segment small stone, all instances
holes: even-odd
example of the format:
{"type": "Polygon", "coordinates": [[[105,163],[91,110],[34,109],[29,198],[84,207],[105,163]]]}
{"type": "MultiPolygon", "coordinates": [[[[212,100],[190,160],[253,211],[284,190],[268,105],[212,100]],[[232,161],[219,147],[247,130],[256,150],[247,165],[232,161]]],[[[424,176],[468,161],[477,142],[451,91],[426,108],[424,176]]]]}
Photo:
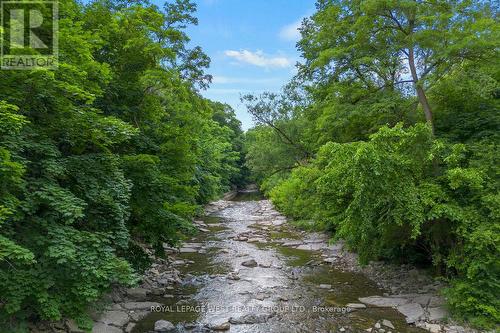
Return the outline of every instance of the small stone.
{"type": "Polygon", "coordinates": [[[331,289],[332,286],[329,284],[321,284],[320,283],[319,288],[324,289],[331,289]]]}
{"type": "Polygon", "coordinates": [[[345,328],[343,327],[342,327],[338,330],[341,332],[345,332],[345,328]]]}
{"type": "Polygon", "coordinates": [[[261,263],[260,262],[258,266],[264,268],[270,268],[271,266],[271,264],[261,263]]]}
{"type": "Polygon", "coordinates": [[[260,238],[255,237],[247,239],[247,242],[250,243],[255,243],[260,241],[262,239],[260,238]]]}
{"type": "Polygon", "coordinates": [[[382,321],[382,325],[383,325],[392,329],[396,329],[395,328],[391,321],[384,319],[382,321]]]}
{"type": "Polygon", "coordinates": [[[346,307],[354,309],[362,309],[366,308],[366,305],[365,304],[357,303],[349,303],[345,305],[347,306],[346,307]]]}
{"type": "Polygon", "coordinates": [[[249,267],[255,267],[257,266],[257,262],[253,259],[249,259],[251,260],[247,260],[241,263],[242,266],[249,267]]]}
{"type": "Polygon", "coordinates": [[[172,332],[175,330],[175,326],[170,322],[166,320],[159,320],[155,322],[154,327],[154,331],[157,332],[172,332]]]}
{"type": "Polygon", "coordinates": [[[230,324],[229,322],[225,322],[223,323],[211,326],[210,328],[213,330],[218,331],[225,331],[230,329],[230,324]]]}
{"type": "Polygon", "coordinates": [[[378,321],[374,326],[375,328],[380,329],[381,327],[381,325],[378,321]]]}
{"type": "Polygon", "coordinates": [[[437,324],[434,324],[426,323],[425,326],[426,329],[432,333],[439,333],[441,330],[441,325],[437,324]]]}

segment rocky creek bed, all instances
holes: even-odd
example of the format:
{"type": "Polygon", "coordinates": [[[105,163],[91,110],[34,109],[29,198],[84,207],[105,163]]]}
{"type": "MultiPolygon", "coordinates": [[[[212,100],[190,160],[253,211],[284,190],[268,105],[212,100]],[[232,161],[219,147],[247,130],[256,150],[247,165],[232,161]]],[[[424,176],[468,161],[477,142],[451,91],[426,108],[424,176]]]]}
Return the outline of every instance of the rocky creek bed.
{"type": "MultiPolygon", "coordinates": [[[[439,292],[443,286],[424,272],[408,266],[393,266],[374,262],[362,267],[358,265],[356,255],[344,250],[342,243],[329,244],[326,234],[301,232],[286,222],[286,218],[279,214],[268,200],[261,198],[257,191],[240,192],[233,200],[221,200],[206,206],[206,218],[195,222],[201,233],[178,249],[165,246],[167,259],[158,259],[145,274],[139,287],[116,292],[109,296],[102,312],[95,317],[94,333],[193,332],[377,332],[381,333],[404,332],[438,332],[459,333],[476,331],[455,324],[450,320],[439,292]]],[[[80,332],[72,322],[66,322],[65,331],[80,332]]]]}

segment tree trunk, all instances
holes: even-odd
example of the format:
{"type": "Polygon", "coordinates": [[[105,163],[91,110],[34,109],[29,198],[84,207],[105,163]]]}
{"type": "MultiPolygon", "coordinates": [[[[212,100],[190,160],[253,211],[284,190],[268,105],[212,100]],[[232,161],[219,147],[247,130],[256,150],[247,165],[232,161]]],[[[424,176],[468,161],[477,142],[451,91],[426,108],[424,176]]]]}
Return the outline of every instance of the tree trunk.
{"type": "Polygon", "coordinates": [[[413,47],[410,47],[408,51],[408,57],[410,70],[419,101],[422,106],[425,116],[427,122],[431,128],[432,133],[434,136],[433,114],[424,90],[422,86],[418,82],[419,80],[415,64],[414,51],[413,47]]]}

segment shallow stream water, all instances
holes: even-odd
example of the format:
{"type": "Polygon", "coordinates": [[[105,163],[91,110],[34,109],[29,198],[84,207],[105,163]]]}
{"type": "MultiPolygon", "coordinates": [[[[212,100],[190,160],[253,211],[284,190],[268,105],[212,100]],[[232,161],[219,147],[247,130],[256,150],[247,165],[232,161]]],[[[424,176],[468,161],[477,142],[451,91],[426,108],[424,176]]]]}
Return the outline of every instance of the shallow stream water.
{"type": "Polygon", "coordinates": [[[322,262],[320,252],[287,247],[282,244],[303,239],[304,233],[290,226],[258,192],[244,192],[236,196],[226,208],[204,218],[210,232],[201,233],[190,242],[199,244],[205,253],[182,253],[177,256],[188,263],[179,268],[185,275],[182,285],[172,290],[172,298],[159,297],[153,300],[167,306],[160,312],[151,313],[134,328],[133,333],[152,332],[156,320],[164,319],[176,324],[178,332],[205,332],[229,321],[229,332],[365,332],[381,319],[390,320],[396,329],[385,328],[385,332],[423,332],[406,324],[404,317],[394,310],[385,308],[370,308],[353,310],[346,307],[347,303],[359,303],[358,297],[384,294],[384,290],[379,289],[374,282],[360,274],[344,272],[322,262]],[[242,263],[252,259],[258,264],[254,267],[245,267],[242,263]],[[247,239],[236,239],[243,234],[247,239]]]}

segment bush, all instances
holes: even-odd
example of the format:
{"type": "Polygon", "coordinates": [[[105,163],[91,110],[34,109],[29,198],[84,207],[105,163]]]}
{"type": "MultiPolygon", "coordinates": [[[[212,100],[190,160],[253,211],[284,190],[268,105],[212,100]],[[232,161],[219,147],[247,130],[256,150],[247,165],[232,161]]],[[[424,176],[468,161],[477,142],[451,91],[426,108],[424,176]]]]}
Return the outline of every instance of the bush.
{"type": "Polygon", "coordinates": [[[318,223],[320,220],[316,213],[320,212],[316,194],[316,190],[314,186],[314,181],[321,175],[320,170],[313,166],[299,167],[295,168],[287,179],[283,180],[270,190],[269,194],[271,199],[278,209],[282,211],[287,215],[299,221],[310,221],[314,219],[318,223]]]}

